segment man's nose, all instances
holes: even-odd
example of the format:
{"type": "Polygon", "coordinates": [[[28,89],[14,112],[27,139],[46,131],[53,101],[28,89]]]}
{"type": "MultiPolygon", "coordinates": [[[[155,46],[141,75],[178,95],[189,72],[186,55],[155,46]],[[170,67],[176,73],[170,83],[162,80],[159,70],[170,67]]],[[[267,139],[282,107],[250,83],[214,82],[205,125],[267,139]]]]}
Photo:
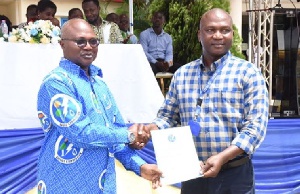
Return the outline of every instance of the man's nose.
{"type": "Polygon", "coordinates": [[[218,30],[216,31],[215,32],[213,36],[213,38],[214,38],[218,39],[223,38],[223,34],[218,30]]]}

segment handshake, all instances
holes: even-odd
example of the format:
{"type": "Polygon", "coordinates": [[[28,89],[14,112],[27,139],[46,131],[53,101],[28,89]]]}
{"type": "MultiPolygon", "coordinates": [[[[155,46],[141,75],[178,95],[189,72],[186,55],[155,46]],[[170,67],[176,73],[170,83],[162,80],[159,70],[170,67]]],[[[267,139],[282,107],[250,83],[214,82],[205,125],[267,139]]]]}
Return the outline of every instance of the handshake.
{"type": "Polygon", "coordinates": [[[157,127],[156,126],[152,124],[148,125],[138,124],[134,124],[128,128],[128,137],[130,141],[129,146],[130,147],[134,149],[141,149],[146,145],[149,140],[151,136],[150,131],[156,128],[157,130],[157,127]]]}

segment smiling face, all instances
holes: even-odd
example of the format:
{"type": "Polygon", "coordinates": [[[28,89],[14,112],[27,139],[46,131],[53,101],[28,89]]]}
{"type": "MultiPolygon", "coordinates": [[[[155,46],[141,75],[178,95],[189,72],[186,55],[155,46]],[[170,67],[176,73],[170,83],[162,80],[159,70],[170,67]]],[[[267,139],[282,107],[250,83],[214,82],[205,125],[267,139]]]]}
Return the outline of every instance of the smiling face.
{"type": "Polygon", "coordinates": [[[89,24],[85,21],[81,19],[73,18],[75,19],[70,20],[66,23],[64,25],[62,28],[61,35],[62,39],[60,43],[62,49],[64,54],[64,57],[69,60],[81,67],[81,68],[87,72],[88,69],[91,64],[95,59],[97,57],[98,47],[91,47],[89,43],[84,47],[80,48],[76,43],[76,42],[70,40],[75,40],[82,39],[89,40],[92,38],[97,38],[93,30],[89,24]],[[70,39],[68,40],[62,40],[64,39],[70,39]]]}
{"type": "Polygon", "coordinates": [[[201,42],[203,50],[203,54],[204,60],[209,63],[205,65],[209,65],[213,62],[219,59],[228,52],[232,45],[233,35],[232,20],[228,13],[220,9],[212,9],[202,16],[200,23],[200,28],[198,32],[198,38],[199,42],[201,42]]]}
{"type": "Polygon", "coordinates": [[[100,7],[96,5],[93,1],[87,1],[89,2],[85,2],[82,4],[82,8],[84,12],[85,16],[87,20],[90,24],[96,25],[97,22],[99,18],[100,7]]]}

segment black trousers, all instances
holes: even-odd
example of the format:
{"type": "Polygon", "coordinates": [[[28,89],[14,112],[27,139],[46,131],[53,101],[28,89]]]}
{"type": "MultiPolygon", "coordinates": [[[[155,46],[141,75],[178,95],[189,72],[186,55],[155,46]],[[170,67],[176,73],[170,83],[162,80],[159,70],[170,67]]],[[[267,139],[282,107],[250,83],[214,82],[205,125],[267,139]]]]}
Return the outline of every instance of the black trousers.
{"type": "Polygon", "coordinates": [[[248,162],[240,166],[222,171],[220,171],[216,178],[199,178],[186,181],[182,182],[181,189],[181,194],[254,194],[255,192],[253,167],[250,159],[248,162]]]}
{"type": "MultiPolygon", "coordinates": [[[[173,67],[172,65],[167,72],[174,73],[175,73],[176,70],[180,67],[182,66],[178,63],[173,63],[173,67]]],[[[155,76],[158,72],[162,72],[162,70],[155,65],[157,64],[151,63],[150,64],[150,65],[155,76]]],[[[164,62],[164,59],[156,59],[157,61],[164,62]]]]}

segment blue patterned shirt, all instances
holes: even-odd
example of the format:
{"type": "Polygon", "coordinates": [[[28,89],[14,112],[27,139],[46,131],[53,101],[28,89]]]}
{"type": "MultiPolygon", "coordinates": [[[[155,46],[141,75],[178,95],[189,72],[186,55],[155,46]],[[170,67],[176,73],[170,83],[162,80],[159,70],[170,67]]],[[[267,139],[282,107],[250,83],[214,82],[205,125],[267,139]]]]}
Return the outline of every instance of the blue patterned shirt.
{"type": "Polygon", "coordinates": [[[154,32],[153,28],[149,28],[140,33],[140,44],[141,44],[149,62],[151,63],[155,63],[158,61],[155,59],[163,59],[167,62],[173,61],[173,54],[172,37],[167,33],[163,31],[160,35],[158,35],[154,32]]]}
{"type": "Polygon", "coordinates": [[[103,81],[101,77],[101,70],[94,65],[90,65],[90,78],[87,77],[85,73],[81,68],[70,61],[63,58],[60,62],[59,66],[46,76],[39,90],[37,107],[38,111],[38,116],[45,134],[45,138],[40,153],[38,164],[38,191],[50,193],[95,193],[116,194],[115,156],[123,164],[125,168],[131,170],[140,176],[140,166],[145,163],[136,153],[133,149],[130,148],[125,144],[129,142],[128,137],[127,128],[119,111],[112,95],[107,86],[103,81]]]}
{"type": "Polygon", "coordinates": [[[233,56],[229,52],[220,59],[212,64],[212,70],[205,71],[204,65],[201,58],[183,66],[174,74],[165,100],[163,105],[160,109],[157,117],[153,122],[161,129],[176,126],[180,121],[182,126],[187,126],[190,120],[195,120],[200,126],[200,130],[198,134],[193,137],[198,154],[199,160],[206,160],[211,156],[221,152],[231,145],[235,145],[251,155],[264,139],[268,120],[268,93],[265,81],[260,71],[252,64],[242,59],[233,56]],[[202,104],[199,109],[199,116],[195,117],[197,101],[200,97],[202,100],[202,104]],[[208,83],[211,78],[211,84],[208,83]]]}

